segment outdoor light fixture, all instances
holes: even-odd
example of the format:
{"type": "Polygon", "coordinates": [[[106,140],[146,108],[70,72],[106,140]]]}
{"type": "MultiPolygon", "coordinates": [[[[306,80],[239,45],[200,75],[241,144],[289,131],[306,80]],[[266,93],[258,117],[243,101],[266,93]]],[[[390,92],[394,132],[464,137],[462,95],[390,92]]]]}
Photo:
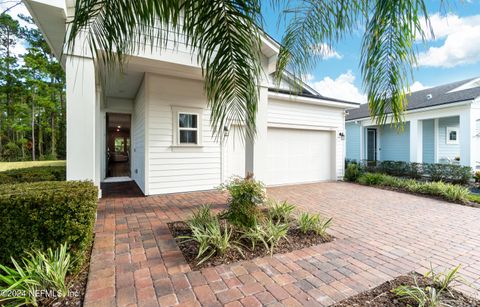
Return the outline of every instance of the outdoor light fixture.
{"type": "Polygon", "coordinates": [[[341,139],[342,140],[346,139],[345,138],[345,135],[342,131],[341,133],[340,131],[339,136],[341,139]]]}
{"type": "Polygon", "coordinates": [[[227,138],[229,134],[229,130],[228,126],[225,125],[223,130],[225,138],[226,136],[227,138]]]}

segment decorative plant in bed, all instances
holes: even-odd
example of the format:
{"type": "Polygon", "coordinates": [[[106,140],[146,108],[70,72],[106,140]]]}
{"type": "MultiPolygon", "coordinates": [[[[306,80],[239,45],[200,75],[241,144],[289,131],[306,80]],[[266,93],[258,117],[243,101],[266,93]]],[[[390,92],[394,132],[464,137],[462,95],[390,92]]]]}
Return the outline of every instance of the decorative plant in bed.
{"type": "Polygon", "coordinates": [[[195,211],[189,220],[170,223],[169,227],[179,246],[185,258],[192,268],[196,270],[205,267],[231,263],[241,260],[288,252],[306,247],[331,241],[332,237],[325,232],[331,224],[332,219],[323,218],[318,214],[301,213],[298,218],[294,218],[295,206],[286,202],[267,201],[265,186],[250,175],[243,179],[236,177],[221,187],[230,193],[227,209],[216,216],[208,205],[204,205],[195,211]]]}
{"type": "Polygon", "coordinates": [[[387,306],[385,307],[394,306],[406,307],[410,306],[429,307],[451,306],[460,307],[480,306],[480,300],[469,297],[462,293],[451,288],[457,283],[462,283],[466,284],[458,274],[459,266],[449,271],[437,275],[432,269],[424,275],[413,273],[405,276],[401,276],[386,282],[377,287],[346,299],[334,305],[335,307],[368,306],[374,307],[387,306]]]}

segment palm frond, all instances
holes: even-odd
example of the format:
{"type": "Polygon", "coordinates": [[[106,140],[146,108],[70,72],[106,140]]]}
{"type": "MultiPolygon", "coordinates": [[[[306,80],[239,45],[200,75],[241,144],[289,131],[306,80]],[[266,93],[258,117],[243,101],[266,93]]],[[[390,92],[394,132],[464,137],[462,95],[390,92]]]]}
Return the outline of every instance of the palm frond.
{"type": "Polygon", "coordinates": [[[298,78],[314,69],[321,57],[322,52],[326,51],[321,49],[330,47],[339,40],[358,27],[360,21],[366,13],[366,1],[346,0],[320,1],[316,0],[303,0],[294,2],[295,6],[284,10],[288,24],[282,40],[282,45],[277,64],[277,70],[275,75],[277,83],[281,80],[282,74],[287,68],[298,80],[298,78]]]}
{"type": "Polygon", "coordinates": [[[412,0],[390,1],[377,0],[367,23],[365,34],[363,38],[361,60],[361,68],[364,84],[367,94],[371,117],[379,124],[386,124],[388,115],[391,111],[391,122],[402,126],[403,120],[403,113],[407,106],[406,93],[409,89],[409,83],[413,79],[412,68],[416,63],[415,39],[419,36],[425,39],[425,34],[421,24],[428,24],[428,14],[426,6],[423,0],[412,0]]]}
{"type": "Polygon", "coordinates": [[[70,33],[67,39],[68,47],[73,50],[79,37],[83,37],[97,61],[107,65],[121,65],[128,59],[128,55],[135,54],[148,46],[153,50],[160,52],[170,43],[185,43],[197,57],[205,78],[205,89],[211,111],[211,125],[216,136],[220,136],[229,121],[237,121],[246,125],[246,133],[253,138],[255,131],[255,119],[259,94],[257,85],[261,71],[259,28],[255,25],[260,23],[260,6],[258,0],[188,0],[184,1],[168,0],[145,0],[141,1],[119,0],[76,0],[75,16],[71,23],[70,33]]]}

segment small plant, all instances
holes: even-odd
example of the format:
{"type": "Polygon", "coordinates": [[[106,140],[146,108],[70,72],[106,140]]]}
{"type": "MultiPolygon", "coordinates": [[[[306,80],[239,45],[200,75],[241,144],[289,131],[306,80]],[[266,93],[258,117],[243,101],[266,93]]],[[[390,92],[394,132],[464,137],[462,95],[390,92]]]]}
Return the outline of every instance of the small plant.
{"type": "Polygon", "coordinates": [[[257,223],[261,217],[261,213],[258,206],[264,203],[266,199],[266,191],[265,186],[261,182],[254,179],[252,175],[248,175],[246,178],[234,177],[227,183],[221,186],[220,189],[226,190],[230,193],[230,197],[227,210],[224,215],[229,222],[237,226],[246,227],[251,227],[257,223]]]}
{"type": "Polygon", "coordinates": [[[346,181],[355,182],[361,174],[362,173],[360,167],[357,163],[349,163],[346,168],[345,171],[344,178],[346,181]]]}
{"type": "Polygon", "coordinates": [[[417,276],[413,276],[414,281],[414,285],[402,285],[392,290],[393,293],[402,299],[406,300],[406,299],[415,301],[420,306],[430,307],[443,306],[441,301],[444,292],[448,292],[451,296],[452,294],[449,289],[452,283],[460,280],[458,273],[460,265],[451,270],[438,274],[437,274],[431,269],[423,276],[432,282],[426,286],[420,286],[417,276]]]}
{"type": "Polygon", "coordinates": [[[267,235],[262,225],[258,224],[255,225],[249,228],[243,229],[241,239],[244,239],[250,241],[252,250],[256,250],[255,249],[257,243],[262,243],[268,251],[269,247],[267,241],[267,235]]]}
{"type": "Polygon", "coordinates": [[[192,216],[187,222],[188,226],[190,227],[194,226],[195,227],[203,227],[214,220],[215,218],[211,211],[211,206],[209,205],[202,205],[197,210],[193,212],[192,216]]]}
{"type": "Polygon", "coordinates": [[[73,262],[69,253],[67,244],[62,244],[59,248],[54,251],[49,248],[46,253],[37,250],[31,253],[28,253],[28,257],[23,258],[22,265],[12,258],[13,268],[0,265],[0,270],[5,274],[0,274],[0,293],[16,293],[16,296],[0,297],[0,303],[7,303],[15,306],[24,305],[29,305],[38,306],[39,303],[38,290],[53,291],[57,297],[61,298],[66,296],[70,287],[66,282],[67,274],[71,271],[73,262]]]}
{"type": "Polygon", "coordinates": [[[300,231],[305,234],[310,231],[314,231],[317,235],[324,236],[326,235],[326,231],[331,224],[333,218],[322,219],[319,213],[314,215],[304,212],[299,216],[297,221],[300,231]]]}
{"type": "Polygon", "coordinates": [[[199,250],[196,258],[201,260],[197,263],[200,264],[204,262],[217,253],[220,255],[224,255],[231,248],[237,249],[243,256],[243,252],[238,242],[232,240],[233,229],[228,227],[228,223],[224,225],[223,230],[218,218],[213,218],[213,220],[206,224],[199,226],[191,226],[192,236],[181,236],[180,239],[193,240],[199,244],[199,250]]]}
{"type": "Polygon", "coordinates": [[[286,201],[280,202],[272,201],[268,210],[269,210],[269,214],[271,218],[280,221],[286,222],[290,221],[291,217],[292,214],[295,209],[294,205],[289,203],[286,201]]]}
{"type": "Polygon", "coordinates": [[[265,240],[266,241],[270,248],[270,252],[271,256],[273,256],[273,252],[275,248],[282,239],[289,240],[286,238],[288,233],[289,225],[288,224],[284,224],[279,222],[275,223],[270,219],[264,224],[265,240]]]}

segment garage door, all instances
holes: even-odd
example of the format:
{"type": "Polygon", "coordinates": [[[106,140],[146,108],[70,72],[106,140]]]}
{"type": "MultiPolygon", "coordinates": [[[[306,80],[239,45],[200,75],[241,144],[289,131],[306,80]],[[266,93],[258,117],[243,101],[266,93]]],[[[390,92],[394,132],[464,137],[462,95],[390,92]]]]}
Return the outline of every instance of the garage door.
{"type": "Polygon", "coordinates": [[[333,160],[332,155],[333,148],[332,141],[333,133],[326,131],[268,128],[268,162],[267,177],[266,184],[271,185],[323,181],[332,179],[333,160]]]}

